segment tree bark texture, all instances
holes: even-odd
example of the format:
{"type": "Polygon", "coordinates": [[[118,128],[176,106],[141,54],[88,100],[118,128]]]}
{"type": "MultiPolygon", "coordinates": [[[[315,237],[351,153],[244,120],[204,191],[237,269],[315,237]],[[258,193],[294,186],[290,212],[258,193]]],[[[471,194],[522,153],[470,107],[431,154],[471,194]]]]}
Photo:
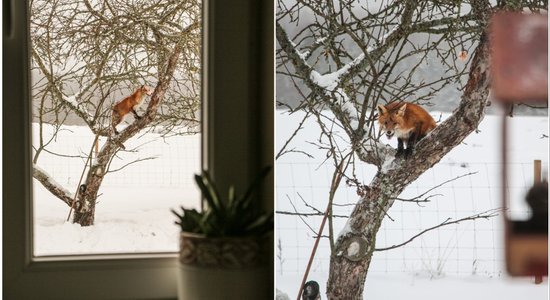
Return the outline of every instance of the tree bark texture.
{"type": "Polygon", "coordinates": [[[490,52],[486,34],[482,34],[478,45],[475,51],[469,73],[469,78],[459,105],[450,117],[437,127],[426,137],[419,142],[414,152],[408,159],[396,158],[393,163],[393,167],[388,170],[382,170],[378,172],[370,184],[366,194],[355,207],[348,221],[348,231],[338,237],[334,251],[331,256],[329,278],[327,286],[327,293],[328,299],[363,299],[363,291],[367,273],[375,246],[376,235],[386,214],[394,202],[405,187],[438,162],[451,150],[458,145],[471,133],[475,130],[483,118],[489,91],[489,56],[490,52]],[[360,243],[362,251],[357,254],[349,250],[359,248],[353,243],[360,243]]]}

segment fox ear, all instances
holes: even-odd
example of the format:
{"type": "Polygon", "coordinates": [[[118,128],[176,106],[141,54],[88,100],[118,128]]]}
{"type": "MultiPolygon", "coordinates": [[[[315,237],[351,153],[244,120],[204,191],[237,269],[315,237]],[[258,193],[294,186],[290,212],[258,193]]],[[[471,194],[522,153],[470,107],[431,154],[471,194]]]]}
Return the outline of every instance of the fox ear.
{"type": "Polygon", "coordinates": [[[380,103],[377,107],[379,115],[379,116],[383,115],[387,113],[387,109],[382,105],[380,103]]]}
{"type": "Polygon", "coordinates": [[[403,116],[404,116],[407,104],[403,104],[405,105],[402,105],[399,109],[397,113],[397,115],[402,117],[403,116]]]}

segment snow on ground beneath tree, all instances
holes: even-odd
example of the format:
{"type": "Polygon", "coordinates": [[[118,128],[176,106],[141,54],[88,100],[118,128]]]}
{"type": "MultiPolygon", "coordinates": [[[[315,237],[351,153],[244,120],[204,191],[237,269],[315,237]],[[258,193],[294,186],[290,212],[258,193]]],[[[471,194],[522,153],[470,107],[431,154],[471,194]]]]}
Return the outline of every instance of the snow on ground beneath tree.
{"type": "MultiPolygon", "coordinates": [[[[542,284],[534,285],[534,280],[529,278],[513,279],[508,277],[492,278],[481,276],[456,277],[448,276],[433,278],[417,273],[409,274],[369,274],[366,279],[364,294],[364,299],[374,300],[383,299],[445,300],[484,300],[495,299],[502,300],[506,299],[513,300],[523,299],[536,300],[543,300],[548,299],[548,283],[546,278],[542,284]]],[[[281,276],[277,273],[277,290],[288,295],[290,299],[296,299],[299,285],[303,278],[297,274],[281,276]]],[[[326,283],[328,279],[328,273],[312,272],[308,280],[318,281],[322,295],[321,299],[325,300],[326,283]]]]}
{"type": "Polygon", "coordinates": [[[42,255],[115,253],[162,252],[178,252],[179,228],[174,224],[175,216],[170,212],[170,208],[176,209],[183,204],[192,207],[198,206],[189,204],[189,200],[197,199],[198,193],[194,195],[181,188],[109,188],[101,189],[104,196],[98,201],[94,226],[84,227],[66,221],[69,209],[66,205],[39,186],[35,184],[35,199],[39,201],[35,207],[35,255],[42,255]]]}
{"type": "MultiPolygon", "coordinates": [[[[374,252],[365,286],[364,299],[480,299],[548,299],[547,279],[541,284],[535,286],[533,278],[513,279],[506,275],[504,259],[503,221],[500,215],[494,218],[461,223],[430,231],[406,245],[392,250],[374,252]]],[[[427,203],[396,201],[389,211],[376,238],[378,249],[402,243],[423,230],[439,224],[449,218],[453,220],[501,207],[501,117],[487,114],[479,127],[479,132],[473,133],[406,189],[398,198],[411,199],[446,181],[462,175],[472,174],[447,183],[425,195],[434,195],[427,203]]],[[[320,145],[320,131],[315,117],[309,119],[286,148],[295,151],[282,155],[276,162],[276,210],[290,213],[301,212],[312,213],[311,205],[321,212],[326,209],[329,188],[333,172],[332,159],[327,159],[326,140],[320,145]],[[309,159],[304,153],[314,156],[309,159]]],[[[511,140],[509,144],[511,217],[518,219],[529,218],[529,212],[522,199],[533,180],[533,160],[542,159],[544,175],[548,170],[548,117],[517,116],[508,119],[511,140]]],[[[312,229],[318,230],[323,218],[319,216],[303,217],[312,230],[296,215],[276,214],[276,287],[291,298],[295,299],[310,256],[316,234],[312,229]]],[[[327,239],[321,239],[308,280],[316,280],[320,285],[324,300],[329,273],[330,247],[327,239]]],[[[285,111],[276,111],[276,154],[304,117],[302,111],[290,115],[285,111]]],[[[342,183],[335,196],[334,215],[348,216],[359,199],[356,187],[342,183]]],[[[360,184],[368,184],[377,171],[375,167],[357,163],[354,170],[360,184]]],[[[332,133],[341,150],[350,151],[345,132],[332,133]]],[[[334,218],[334,234],[347,232],[346,218],[334,218]]],[[[436,120],[445,120],[450,114],[430,112],[436,120]]],[[[381,137],[380,141],[395,148],[398,142],[381,137]]],[[[332,120],[333,116],[325,111],[326,120],[332,120]]],[[[325,227],[324,235],[328,235],[328,226],[325,227]]]]}
{"type": "MultiPolygon", "coordinates": [[[[191,208],[198,208],[200,195],[193,180],[193,175],[200,172],[200,135],[189,135],[164,138],[158,133],[146,133],[129,140],[125,144],[127,151],[120,151],[113,161],[110,170],[123,168],[119,171],[107,174],[99,191],[100,195],[96,207],[95,222],[94,226],[84,227],[66,221],[70,208],[44,188],[38,181],[33,180],[34,206],[34,253],[39,256],[48,255],[116,253],[163,252],[178,252],[179,227],[174,224],[176,218],[169,209],[178,209],[182,205],[191,208]]],[[[76,191],[82,170],[94,138],[88,128],[79,126],[62,126],[57,136],[47,149],[64,156],[57,156],[43,151],[36,164],[72,194],[76,191]]],[[[38,126],[33,123],[33,145],[38,145],[38,126]]],[[[43,129],[45,136],[49,137],[52,133],[52,126],[46,125],[43,129]]],[[[105,140],[100,138],[99,149],[104,144],[105,140]]]]}

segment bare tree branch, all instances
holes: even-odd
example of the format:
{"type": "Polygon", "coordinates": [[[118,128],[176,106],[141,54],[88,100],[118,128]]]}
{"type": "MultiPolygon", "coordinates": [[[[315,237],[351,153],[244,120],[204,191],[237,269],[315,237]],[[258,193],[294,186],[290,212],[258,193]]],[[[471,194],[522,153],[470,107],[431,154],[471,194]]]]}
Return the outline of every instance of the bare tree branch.
{"type": "Polygon", "coordinates": [[[446,220],[439,224],[423,230],[402,243],[386,247],[376,248],[375,247],[374,251],[385,251],[395,249],[403,246],[411,242],[422,235],[430,231],[446,226],[460,223],[466,221],[474,221],[480,219],[487,219],[498,216],[502,209],[492,209],[487,211],[459,219],[455,220],[448,218],[446,220]]]}
{"type": "Polygon", "coordinates": [[[74,194],[72,194],[67,190],[59,183],[54,180],[51,175],[50,175],[40,168],[34,164],[33,169],[33,177],[37,180],[49,191],[58,198],[69,206],[73,205],[74,194]]]}

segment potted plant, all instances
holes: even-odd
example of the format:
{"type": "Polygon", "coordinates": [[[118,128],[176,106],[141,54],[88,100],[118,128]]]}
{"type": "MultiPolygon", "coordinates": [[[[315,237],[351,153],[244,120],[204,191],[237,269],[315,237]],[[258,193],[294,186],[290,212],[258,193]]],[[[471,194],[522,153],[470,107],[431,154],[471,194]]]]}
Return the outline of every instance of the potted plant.
{"type": "Polygon", "coordinates": [[[181,227],[179,263],[180,267],[178,286],[178,294],[180,299],[263,299],[269,286],[268,249],[268,235],[273,229],[273,213],[262,212],[256,191],[271,168],[269,167],[263,170],[242,196],[237,195],[233,186],[230,187],[226,198],[222,197],[209,174],[204,170],[201,175],[195,175],[195,180],[206,202],[205,208],[200,212],[195,209],[187,209],[181,206],[181,212],[172,211],[177,217],[176,223],[181,227]]]}

